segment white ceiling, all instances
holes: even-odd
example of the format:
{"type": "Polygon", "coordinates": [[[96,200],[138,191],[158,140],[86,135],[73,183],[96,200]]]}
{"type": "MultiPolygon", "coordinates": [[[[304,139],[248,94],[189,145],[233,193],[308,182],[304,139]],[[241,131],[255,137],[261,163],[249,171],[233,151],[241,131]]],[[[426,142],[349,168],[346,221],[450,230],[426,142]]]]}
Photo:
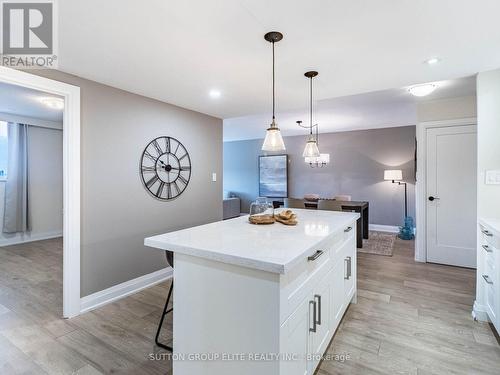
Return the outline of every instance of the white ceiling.
{"type": "MultiPolygon", "coordinates": [[[[409,94],[406,87],[316,101],[313,106],[314,110],[313,124],[319,123],[320,133],[354,130],[405,126],[417,124],[417,102],[422,101],[467,96],[474,96],[476,92],[476,80],[473,76],[459,79],[435,82],[438,87],[433,93],[423,98],[417,98],[409,94]]],[[[271,119],[269,113],[263,114],[224,119],[224,141],[230,141],[263,138],[271,119]]],[[[309,125],[309,103],[305,102],[300,110],[278,112],[276,117],[279,128],[285,136],[302,135],[307,135],[307,130],[301,128],[296,125],[296,120],[302,120],[304,125],[309,125]]],[[[308,81],[304,77],[303,90],[308,95],[308,81]]],[[[320,75],[316,79],[321,79],[320,75]]]]}
{"type": "Polygon", "coordinates": [[[0,82],[0,113],[5,113],[13,115],[28,117],[44,120],[59,122],[63,122],[63,110],[52,109],[48,107],[40,101],[41,98],[58,97],[43,92],[15,85],[12,85],[0,82]]]}
{"type": "Polygon", "coordinates": [[[222,118],[229,118],[269,112],[271,102],[271,45],[262,38],[267,31],[276,30],[284,32],[284,39],[276,45],[277,79],[277,108],[282,111],[302,108],[307,99],[303,73],[314,68],[320,72],[317,82],[317,98],[325,99],[404,86],[415,83],[457,78],[500,67],[500,28],[498,20],[500,0],[377,0],[363,1],[341,0],[217,0],[150,0],[146,2],[134,0],[66,0],[59,2],[59,62],[61,70],[130,91],[222,118]],[[432,67],[422,61],[438,55],[443,61],[432,67]],[[207,94],[212,89],[218,89],[223,94],[216,101],[207,94]]]}

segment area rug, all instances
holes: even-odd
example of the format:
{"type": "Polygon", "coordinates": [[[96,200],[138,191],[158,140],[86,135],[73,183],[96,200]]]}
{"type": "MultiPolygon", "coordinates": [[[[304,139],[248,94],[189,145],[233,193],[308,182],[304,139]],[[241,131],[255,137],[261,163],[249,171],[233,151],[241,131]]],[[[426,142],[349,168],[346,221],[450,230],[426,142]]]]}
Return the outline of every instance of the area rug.
{"type": "Polygon", "coordinates": [[[369,231],[369,239],[363,239],[363,248],[358,248],[357,251],[361,253],[376,254],[376,255],[391,256],[393,255],[393,249],[397,234],[393,233],[380,232],[374,231],[369,231]]]}

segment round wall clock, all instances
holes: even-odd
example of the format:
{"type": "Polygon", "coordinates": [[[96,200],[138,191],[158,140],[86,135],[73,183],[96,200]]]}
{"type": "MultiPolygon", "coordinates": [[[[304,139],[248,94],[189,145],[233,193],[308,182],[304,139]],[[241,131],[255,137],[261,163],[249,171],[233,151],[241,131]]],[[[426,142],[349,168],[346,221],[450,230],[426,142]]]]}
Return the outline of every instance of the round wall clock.
{"type": "Polygon", "coordinates": [[[142,182],[149,193],[159,200],[169,200],[177,198],[186,188],[189,182],[191,173],[191,161],[188,153],[186,149],[177,139],[167,136],[163,136],[154,139],[147,145],[142,154],[140,165],[140,171],[142,182]]]}

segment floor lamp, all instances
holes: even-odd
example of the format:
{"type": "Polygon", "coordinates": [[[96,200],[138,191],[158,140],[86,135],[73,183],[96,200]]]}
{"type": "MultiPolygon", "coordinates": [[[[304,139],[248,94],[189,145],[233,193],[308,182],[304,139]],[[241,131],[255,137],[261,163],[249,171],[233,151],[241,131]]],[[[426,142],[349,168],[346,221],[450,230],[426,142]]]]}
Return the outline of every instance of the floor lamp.
{"type": "Polygon", "coordinates": [[[392,181],[392,183],[398,183],[398,185],[404,185],[405,190],[404,201],[405,212],[404,225],[400,227],[400,229],[398,237],[404,240],[410,240],[414,238],[413,229],[413,218],[408,216],[407,207],[407,183],[402,181],[402,170],[384,170],[384,180],[392,181]]]}

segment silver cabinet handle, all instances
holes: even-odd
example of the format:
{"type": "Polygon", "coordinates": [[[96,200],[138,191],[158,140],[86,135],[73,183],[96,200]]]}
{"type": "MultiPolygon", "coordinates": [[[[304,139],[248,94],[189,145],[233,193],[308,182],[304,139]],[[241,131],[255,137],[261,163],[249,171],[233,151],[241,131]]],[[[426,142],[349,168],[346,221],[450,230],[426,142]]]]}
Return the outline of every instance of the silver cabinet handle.
{"type": "Polygon", "coordinates": [[[490,279],[488,275],[482,275],[483,279],[487,282],[486,283],[490,284],[494,284],[493,283],[490,279]]]}
{"type": "Polygon", "coordinates": [[[308,261],[314,261],[320,257],[324,252],[322,250],[318,250],[312,255],[307,257],[308,261]]]}
{"type": "Polygon", "coordinates": [[[347,257],[348,269],[348,277],[347,277],[349,280],[352,275],[352,260],[351,256],[349,256],[347,257]]]}
{"type": "Polygon", "coordinates": [[[490,253],[494,251],[490,249],[488,245],[482,245],[483,249],[488,252],[490,253]]]}
{"type": "Polygon", "coordinates": [[[347,280],[349,279],[348,270],[348,261],[347,256],[344,260],[344,279],[347,280]]]}
{"type": "Polygon", "coordinates": [[[315,295],[314,297],[316,301],[317,298],[318,310],[318,317],[315,321],[316,324],[321,325],[321,309],[322,311],[321,302],[321,295],[315,295]]]}
{"type": "Polygon", "coordinates": [[[348,227],[345,229],[344,228],[344,232],[346,232],[346,233],[351,231],[352,229],[352,227],[350,226],[348,227]]]}
{"type": "Polygon", "coordinates": [[[316,302],[314,301],[310,301],[309,304],[309,306],[313,305],[313,327],[308,329],[311,332],[316,332],[317,327],[316,326],[317,324],[316,319],[316,315],[317,311],[316,302]]]}
{"type": "Polygon", "coordinates": [[[490,237],[494,235],[487,230],[483,229],[480,231],[485,235],[490,237]]]}
{"type": "Polygon", "coordinates": [[[352,270],[351,268],[352,262],[352,258],[349,256],[345,258],[344,261],[347,266],[345,271],[344,279],[349,280],[352,274],[352,270]]]}

